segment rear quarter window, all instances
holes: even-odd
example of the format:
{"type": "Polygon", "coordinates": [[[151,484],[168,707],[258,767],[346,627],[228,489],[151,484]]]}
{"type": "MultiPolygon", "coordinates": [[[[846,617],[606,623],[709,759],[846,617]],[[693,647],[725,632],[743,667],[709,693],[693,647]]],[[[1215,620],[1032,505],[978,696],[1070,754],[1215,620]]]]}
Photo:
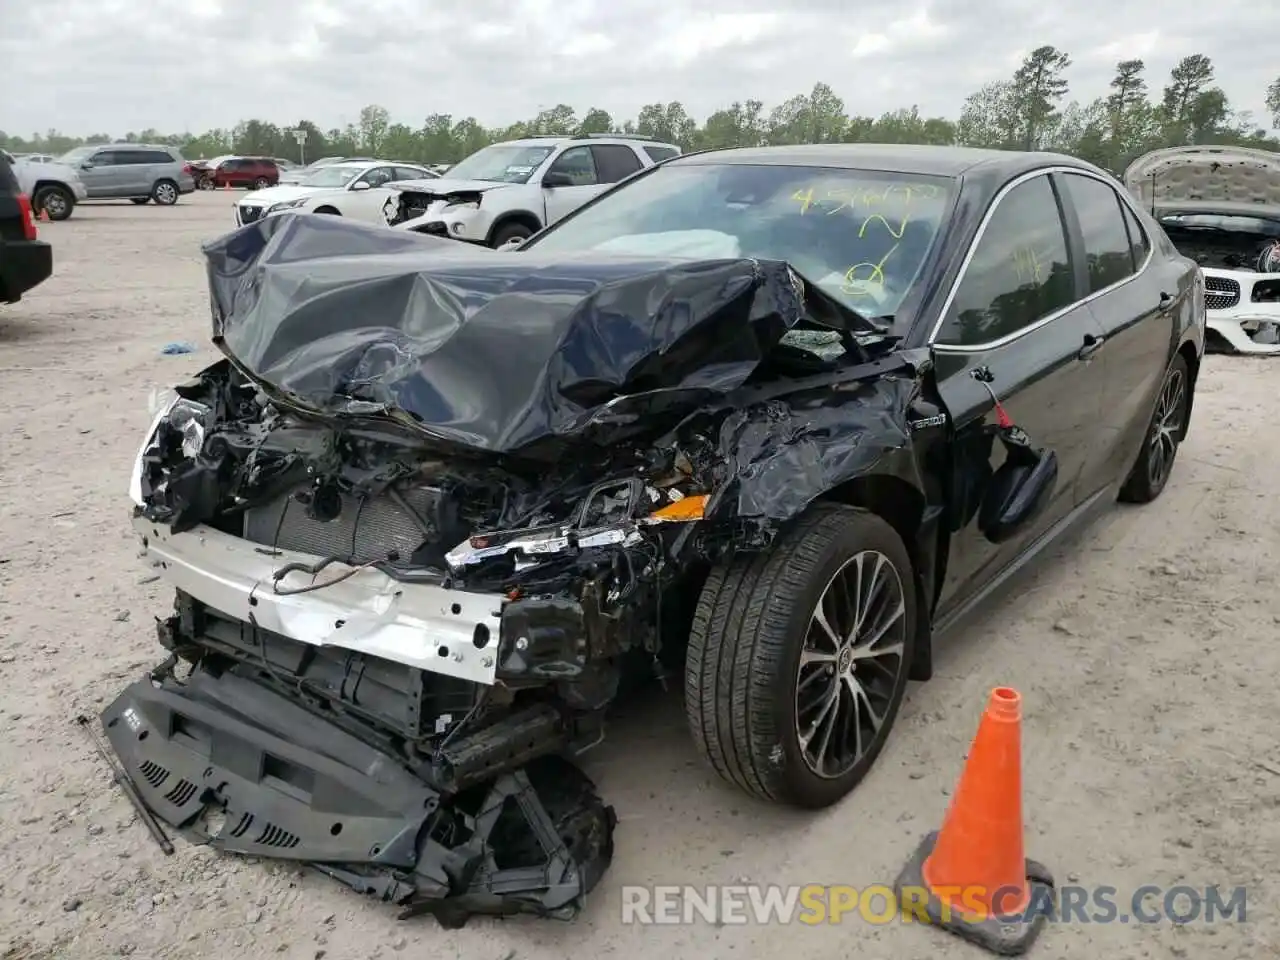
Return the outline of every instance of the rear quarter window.
{"type": "Polygon", "coordinates": [[[644,146],[644,151],[653,162],[657,163],[679,155],[679,150],[671,147],[659,146],[644,146]]]}

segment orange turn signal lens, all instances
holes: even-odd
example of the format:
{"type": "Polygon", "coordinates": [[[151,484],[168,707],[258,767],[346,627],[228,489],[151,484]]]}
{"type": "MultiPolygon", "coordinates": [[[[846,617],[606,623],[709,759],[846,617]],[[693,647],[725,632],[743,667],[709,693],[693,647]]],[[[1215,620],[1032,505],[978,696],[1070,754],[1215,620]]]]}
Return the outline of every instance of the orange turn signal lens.
{"type": "Polygon", "coordinates": [[[709,499],[709,495],[698,495],[683,498],[656,511],[651,514],[651,519],[666,521],[691,521],[698,520],[703,518],[706,505],[709,499]]]}

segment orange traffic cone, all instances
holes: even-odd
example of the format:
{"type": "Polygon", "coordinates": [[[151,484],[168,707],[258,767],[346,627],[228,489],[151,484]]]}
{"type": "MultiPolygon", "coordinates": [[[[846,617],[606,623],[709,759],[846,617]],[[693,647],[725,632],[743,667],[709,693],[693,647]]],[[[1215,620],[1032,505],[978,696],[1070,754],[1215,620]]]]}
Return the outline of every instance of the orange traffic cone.
{"type": "Polygon", "coordinates": [[[930,922],[1000,955],[1020,955],[1030,947],[1054,910],[1053,877],[1044,866],[1024,857],[1021,775],[1021,698],[1017,691],[1004,687],[993,690],[941,830],[928,834],[898,878],[896,890],[906,918],[930,922]]]}
{"type": "Polygon", "coordinates": [[[39,216],[38,219],[42,222],[51,222],[51,219],[47,210],[47,209],[42,207],[39,212],[39,216]]]}

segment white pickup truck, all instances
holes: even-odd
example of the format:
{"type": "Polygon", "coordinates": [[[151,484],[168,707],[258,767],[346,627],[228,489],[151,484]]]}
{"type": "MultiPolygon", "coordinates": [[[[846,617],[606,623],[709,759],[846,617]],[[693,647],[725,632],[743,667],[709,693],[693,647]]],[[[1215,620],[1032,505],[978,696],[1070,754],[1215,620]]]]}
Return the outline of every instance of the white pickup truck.
{"type": "Polygon", "coordinates": [[[639,136],[619,134],[585,134],[576,136],[539,136],[493,144],[480,150],[449,169],[446,175],[437,179],[393,183],[384,211],[388,224],[394,228],[498,247],[516,239],[522,240],[569,214],[614,184],[646,168],[681,154],[678,146],[639,136]]]}
{"type": "Polygon", "coordinates": [[[71,215],[75,205],[87,198],[87,189],[77,171],[68,164],[25,156],[16,158],[0,150],[10,162],[21,191],[30,197],[34,214],[38,216],[43,212],[53,221],[67,220],[71,215]]]}

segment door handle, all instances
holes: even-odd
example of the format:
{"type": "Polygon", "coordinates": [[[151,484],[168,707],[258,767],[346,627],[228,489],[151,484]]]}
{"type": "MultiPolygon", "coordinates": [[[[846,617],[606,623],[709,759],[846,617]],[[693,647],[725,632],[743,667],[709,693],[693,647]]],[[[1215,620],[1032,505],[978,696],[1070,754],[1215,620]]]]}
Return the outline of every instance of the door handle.
{"type": "Polygon", "coordinates": [[[1167,292],[1163,292],[1160,294],[1159,305],[1160,310],[1165,311],[1172,307],[1175,301],[1174,295],[1167,292]]]}
{"type": "Polygon", "coordinates": [[[1084,342],[1077,354],[1077,360],[1086,360],[1090,358],[1102,348],[1105,342],[1105,337],[1087,334],[1084,337],[1084,342]]]}

